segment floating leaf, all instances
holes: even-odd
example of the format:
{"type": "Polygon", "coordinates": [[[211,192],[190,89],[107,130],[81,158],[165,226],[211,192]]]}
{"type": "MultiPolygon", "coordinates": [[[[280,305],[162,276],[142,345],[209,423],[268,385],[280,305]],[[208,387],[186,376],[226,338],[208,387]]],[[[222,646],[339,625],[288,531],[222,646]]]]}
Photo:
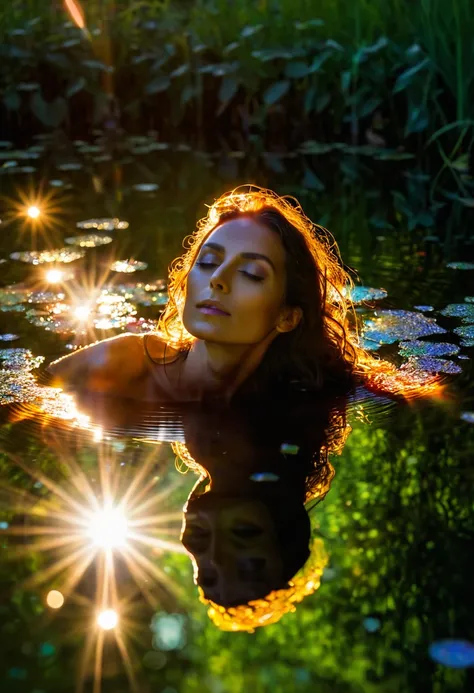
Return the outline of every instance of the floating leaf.
{"type": "Polygon", "coordinates": [[[435,358],[427,356],[423,357],[410,357],[408,361],[409,365],[426,372],[435,373],[457,374],[462,372],[462,368],[454,362],[448,360],[435,358]]]}
{"type": "Polygon", "coordinates": [[[446,265],[448,268],[460,270],[470,270],[474,269],[474,263],[468,262],[451,262],[446,265]]]}
{"type": "Polygon", "coordinates": [[[69,248],[60,248],[55,250],[33,251],[14,252],[10,255],[11,259],[18,260],[27,263],[35,265],[51,263],[68,263],[81,258],[85,255],[85,251],[73,250],[69,248]]]}
{"type": "Polygon", "coordinates": [[[450,304],[445,308],[441,312],[441,314],[446,316],[453,317],[457,317],[462,318],[464,323],[474,323],[474,303],[468,303],[464,304],[450,304]]]}
{"type": "Polygon", "coordinates": [[[424,312],[432,312],[434,309],[434,307],[429,305],[418,305],[414,306],[415,309],[424,312]]]}
{"type": "Polygon", "coordinates": [[[420,313],[401,310],[377,310],[375,318],[370,318],[365,320],[363,326],[363,335],[364,339],[376,342],[380,345],[385,344],[390,344],[396,341],[406,341],[416,339],[434,334],[443,334],[447,331],[438,325],[434,319],[426,317],[420,313]]]}
{"type": "Polygon", "coordinates": [[[406,341],[399,344],[399,353],[404,356],[425,356],[436,357],[457,355],[461,349],[457,344],[428,342],[417,340],[406,341]]]}
{"type": "Polygon", "coordinates": [[[83,248],[90,248],[99,246],[111,243],[113,239],[109,236],[104,235],[100,236],[96,234],[85,234],[80,236],[69,237],[65,239],[65,242],[71,245],[76,245],[83,248]]]}
{"type": "MultiPolygon", "coordinates": [[[[468,325],[464,326],[458,327],[453,330],[454,333],[462,337],[467,338],[470,340],[474,339],[474,325],[468,325]]],[[[462,346],[471,346],[470,344],[462,343],[462,346]]]]}
{"type": "Polygon", "coordinates": [[[142,192],[152,192],[156,191],[159,187],[159,185],[155,183],[140,183],[132,185],[133,189],[142,192]]]}
{"type": "Polygon", "coordinates": [[[111,270],[116,272],[131,273],[143,270],[147,268],[147,263],[134,260],[126,260],[124,261],[116,261],[111,264],[110,267],[111,270]]]}
{"type": "Polygon", "coordinates": [[[90,219],[82,221],[77,222],[76,225],[78,228],[85,229],[94,229],[104,231],[112,231],[116,229],[121,230],[129,228],[129,222],[121,220],[117,218],[99,218],[97,219],[90,219]]]}
{"type": "Polygon", "coordinates": [[[355,286],[351,291],[343,290],[343,295],[346,296],[348,292],[351,300],[355,304],[360,304],[364,302],[369,301],[381,300],[387,297],[387,292],[385,289],[373,288],[365,286],[355,286]]]}
{"type": "Polygon", "coordinates": [[[81,170],[83,167],[81,163],[79,162],[65,162],[63,163],[58,165],[57,168],[62,171],[74,171],[81,170]]]}
{"type": "Polygon", "coordinates": [[[29,371],[38,368],[45,359],[44,355],[35,357],[29,349],[23,348],[8,348],[0,350],[0,361],[2,361],[2,367],[11,370],[20,371],[18,370],[29,371]]]}
{"type": "Polygon", "coordinates": [[[474,425],[474,412],[466,411],[467,412],[462,412],[460,418],[465,421],[469,423],[473,423],[474,425]]]}

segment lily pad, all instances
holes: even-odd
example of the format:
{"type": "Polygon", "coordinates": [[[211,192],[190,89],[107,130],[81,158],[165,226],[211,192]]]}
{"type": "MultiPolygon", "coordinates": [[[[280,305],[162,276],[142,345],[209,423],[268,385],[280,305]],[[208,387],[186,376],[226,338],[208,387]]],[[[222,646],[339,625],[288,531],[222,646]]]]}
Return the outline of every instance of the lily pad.
{"type": "Polygon", "coordinates": [[[379,344],[389,344],[399,341],[406,341],[416,339],[434,334],[443,334],[447,331],[438,325],[434,319],[426,317],[420,313],[401,310],[378,310],[374,317],[364,320],[362,337],[366,340],[370,340],[379,344]]]}
{"type": "Polygon", "coordinates": [[[431,357],[450,356],[458,354],[460,350],[459,345],[448,343],[438,343],[415,340],[410,340],[412,341],[401,342],[399,346],[399,353],[404,356],[427,356],[431,357]]]}
{"type": "Polygon", "coordinates": [[[85,251],[74,250],[65,247],[59,249],[39,251],[27,251],[15,252],[10,255],[11,259],[35,265],[51,263],[67,263],[72,262],[81,258],[85,255],[85,251]]]}
{"type": "Polygon", "coordinates": [[[464,304],[450,304],[440,312],[443,316],[456,317],[461,318],[464,323],[474,323],[474,303],[466,303],[464,304]]]}
{"type": "Polygon", "coordinates": [[[109,236],[103,235],[102,236],[95,234],[84,234],[86,235],[79,236],[69,237],[65,239],[65,242],[71,245],[75,245],[84,248],[90,248],[108,244],[112,242],[113,238],[109,236]]]}
{"type": "Polygon", "coordinates": [[[156,191],[159,187],[159,185],[155,183],[140,183],[132,185],[133,189],[142,192],[151,192],[156,191]]]}
{"type": "Polygon", "coordinates": [[[94,229],[103,231],[123,230],[129,228],[129,222],[121,220],[117,218],[99,218],[97,219],[90,219],[82,221],[77,222],[76,226],[81,229],[94,229]]]}
{"type": "Polygon", "coordinates": [[[147,263],[135,260],[127,260],[121,261],[116,261],[111,264],[110,267],[111,270],[116,272],[131,273],[138,271],[144,270],[148,267],[147,263]]]}
{"type": "Polygon", "coordinates": [[[457,364],[452,361],[444,359],[435,358],[427,356],[420,357],[410,357],[408,362],[416,368],[431,373],[438,373],[457,374],[462,372],[462,368],[457,364]]]}
{"type": "Polygon", "coordinates": [[[387,297],[387,292],[385,289],[366,287],[368,286],[356,286],[350,292],[343,291],[343,294],[349,293],[350,298],[354,304],[360,304],[364,302],[369,301],[381,300],[387,297]]]}
{"type": "Polygon", "coordinates": [[[470,270],[474,269],[474,263],[466,262],[451,262],[446,265],[448,268],[462,270],[470,270]]]}

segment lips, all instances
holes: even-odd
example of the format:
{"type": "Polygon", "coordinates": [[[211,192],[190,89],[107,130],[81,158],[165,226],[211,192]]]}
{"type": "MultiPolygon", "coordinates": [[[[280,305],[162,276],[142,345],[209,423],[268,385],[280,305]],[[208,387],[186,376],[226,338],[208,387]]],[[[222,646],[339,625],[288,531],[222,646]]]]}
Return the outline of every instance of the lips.
{"type": "Polygon", "coordinates": [[[231,314],[227,311],[226,311],[223,305],[216,301],[211,300],[207,300],[197,304],[197,308],[201,311],[207,314],[222,315],[228,316],[231,314]]]}

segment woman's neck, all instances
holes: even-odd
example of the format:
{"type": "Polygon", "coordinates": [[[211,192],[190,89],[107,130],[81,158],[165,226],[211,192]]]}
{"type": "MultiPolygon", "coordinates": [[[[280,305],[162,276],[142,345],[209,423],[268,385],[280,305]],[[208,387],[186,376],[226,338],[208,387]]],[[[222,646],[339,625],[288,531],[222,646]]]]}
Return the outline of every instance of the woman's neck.
{"type": "Polygon", "coordinates": [[[278,333],[273,331],[261,342],[254,345],[226,345],[207,342],[203,340],[196,340],[193,344],[183,365],[180,380],[180,387],[186,391],[196,393],[198,400],[208,396],[221,397],[228,400],[232,397],[240,386],[255,370],[262,360],[269,345],[278,333]]]}

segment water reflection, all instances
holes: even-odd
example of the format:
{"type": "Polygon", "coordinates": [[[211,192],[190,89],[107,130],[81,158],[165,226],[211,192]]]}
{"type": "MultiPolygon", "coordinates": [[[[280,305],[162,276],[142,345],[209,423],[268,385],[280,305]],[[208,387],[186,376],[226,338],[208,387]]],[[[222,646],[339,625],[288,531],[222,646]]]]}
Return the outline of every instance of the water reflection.
{"type": "Polygon", "coordinates": [[[334,472],[328,453],[341,449],[351,429],[346,423],[346,401],[320,397],[316,402],[294,402],[287,404],[222,411],[201,411],[185,418],[186,445],[174,446],[184,463],[201,475],[186,504],[181,541],[190,553],[201,600],[210,605],[209,615],[215,624],[226,630],[252,630],[257,627],[274,623],[306,596],[318,589],[322,572],[328,559],[321,537],[312,536],[310,519],[304,502],[322,500],[329,490],[334,472]]]}

